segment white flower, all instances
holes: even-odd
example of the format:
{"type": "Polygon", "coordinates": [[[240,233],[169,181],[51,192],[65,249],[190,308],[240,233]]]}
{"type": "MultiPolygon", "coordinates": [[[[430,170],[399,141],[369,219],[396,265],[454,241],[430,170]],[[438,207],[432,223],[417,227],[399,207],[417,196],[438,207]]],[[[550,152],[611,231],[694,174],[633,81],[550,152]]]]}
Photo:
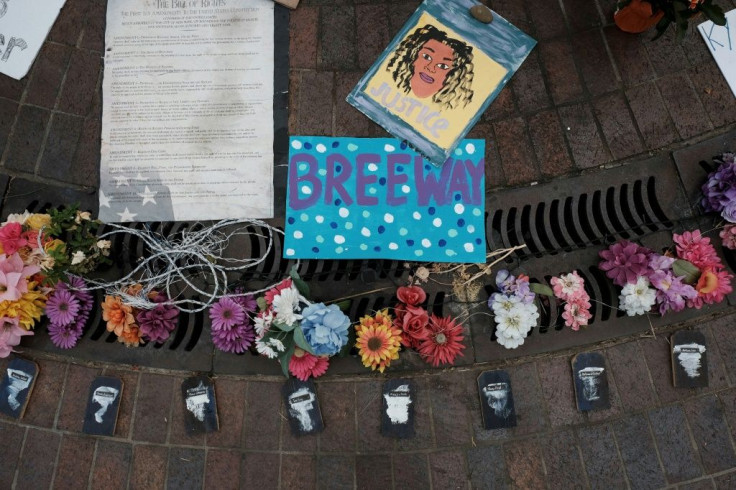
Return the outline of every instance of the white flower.
{"type": "Polygon", "coordinates": [[[260,313],[254,320],[254,326],[256,331],[257,337],[259,340],[268,332],[273,321],[273,313],[269,310],[267,313],[265,312],[260,313]]]}
{"type": "Polygon", "coordinates": [[[256,349],[260,354],[272,359],[276,358],[278,355],[276,351],[266,343],[261,340],[257,340],[255,343],[256,349]]]}
{"type": "Polygon", "coordinates": [[[109,240],[98,240],[96,244],[97,248],[101,249],[102,250],[109,249],[111,246],[111,241],[109,240]]]}
{"type": "Polygon", "coordinates": [[[524,343],[524,338],[517,339],[512,337],[507,337],[502,334],[497,334],[497,342],[501,345],[508,349],[514,349],[518,347],[524,343]]]}
{"type": "Polygon", "coordinates": [[[305,298],[301,296],[295,286],[281,290],[280,294],[274,296],[272,304],[273,309],[276,313],[274,320],[277,320],[289,326],[302,319],[302,315],[298,314],[300,310],[299,306],[300,302],[306,302],[305,298]]]}
{"type": "Polygon", "coordinates": [[[78,251],[73,253],[72,258],[71,265],[76,265],[82,263],[86,258],[86,256],[83,251],[78,251]]]}
{"type": "Polygon", "coordinates": [[[496,316],[502,312],[507,312],[512,310],[516,305],[521,303],[521,299],[515,295],[506,295],[498,293],[494,295],[491,304],[491,308],[496,316]]]}
{"type": "Polygon", "coordinates": [[[497,324],[497,336],[503,336],[507,338],[520,339],[526,337],[528,333],[536,324],[539,314],[535,305],[531,304],[517,303],[508,311],[502,310],[494,316],[497,324]]]}
{"type": "Polygon", "coordinates": [[[273,338],[268,341],[269,345],[273,347],[279,352],[284,352],[285,350],[285,346],[279,339],[273,338]]]}
{"type": "Polygon", "coordinates": [[[16,222],[21,224],[21,225],[25,223],[27,219],[32,215],[27,210],[20,214],[9,214],[5,222],[3,222],[0,226],[5,226],[6,224],[16,222]]]}
{"type": "Polygon", "coordinates": [[[75,223],[80,224],[82,220],[87,221],[91,220],[91,213],[86,211],[85,212],[77,211],[77,213],[75,219],[75,223]]]}
{"type": "Polygon", "coordinates": [[[621,295],[619,297],[619,306],[626,312],[628,316],[635,316],[644,314],[651,310],[656,301],[656,290],[650,287],[650,282],[646,277],[638,276],[636,284],[628,284],[623,287],[621,295]]]}

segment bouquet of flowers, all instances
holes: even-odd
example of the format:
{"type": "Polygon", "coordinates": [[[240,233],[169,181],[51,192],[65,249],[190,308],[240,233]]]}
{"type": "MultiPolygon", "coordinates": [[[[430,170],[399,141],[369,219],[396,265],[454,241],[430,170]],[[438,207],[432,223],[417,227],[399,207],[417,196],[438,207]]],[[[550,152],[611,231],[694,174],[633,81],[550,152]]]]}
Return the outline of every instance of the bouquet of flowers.
{"type": "Polygon", "coordinates": [[[709,174],[701,189],[703,194],[701,205],[705,212],[718,212],[727,223],[720,232],[723,246],[729,249],[736,249],[736,156],[732,153],[726,153],[715,158],[714,162],[719,166],[709,174]]]}
{"type": "Polygon", "coordinates": [[[614,283],[622,288],[618,306],[630,316],[646,314],[656,305],[660,314],[664,315],[668,311],[678,312],[687,307],[701,308],[703,304],[712,304],[721,302],[732,289],[731,284],[732,275],[725,269],[709,238],[702,236],[699,230],[672,235],[676,245],[675,256],[670,252],[659,254],[647,248],[625,240],[616,243],[599,253],[602,260],[598,265],[614,283]]]}
{"type": "Polygon", "coordinates": [[[498,343],[508,349],[513,349],[523,345],[525,339],[533,327],[537,325],[539,314],[538,308],[535,303],[536,295],[532,290],[528,276],[523,275],[515,276],[511,275],[508,270],[502,269],[496,274],[496,285],[500,291],[491,295],[488,301],[488,306],[493,312],[496,325],[496,335],[498,343]]]}
{"type": "Polygon", "coordinates": [[[102,315],[109,332],[114,332],[120,342],[129,347],[136,347],[145,342],[152,342],[161,343],[167,340],[175,329],[177,325],[179,310],[169,303],[169,299],[164,293],[155,291],[144,292],[141,284],[135,284],[125,289],[120,295],[107,295],[102,306],[102,315]],[[135,304],[132,300],[145,294],[156,305],[151,309],[140,309],[131,305],[135,304]]]}
{"type": "Polygon", "coordinates": [[[590,310],[591,306],[590,302],[590,298],[584,287],[584,280],[575,270],[570,273],[551,278],[550,282],[553,288],[553,293],[556,298],[564,302],[564,309],[562,316],[565,321],[565,325],[575,331],[579,330],[580,326],[587,326],[589,321],[592,317],[590,310]]]}

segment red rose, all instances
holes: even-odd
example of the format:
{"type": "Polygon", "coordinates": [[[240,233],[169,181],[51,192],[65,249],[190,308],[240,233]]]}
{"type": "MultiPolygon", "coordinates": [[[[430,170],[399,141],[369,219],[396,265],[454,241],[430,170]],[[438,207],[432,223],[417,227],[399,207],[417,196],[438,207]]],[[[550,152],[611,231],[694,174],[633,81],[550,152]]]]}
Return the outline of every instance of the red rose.
{"type": "Polygon", "coordinates": [[[2,244],[5,255],[11,255],[18,251],[18,249],[26,245],[28,241],[22,237],[22,227],[20,223],[15,222],[11,222],[0,228],[0,243],[2,244]]]}
{"type": "Polygon", "coordinates": [[[415,307],[423,303],[426,299],[426,293],[421,287],[417,286],[410,286],[408,287],[399,287],[397,290],[397,296],[400,302],[405,303],[406,305],[415,307]]]}
{"type": "Polygon", "coordinates": [[[421,308],[412,306],[407,306],[403,315],[401,327],[404,334],[402,338],[402,343],[407,346],[415,347],[422,340],[426,339],[429,333],[427,327],[429,319],[427,311],[421,308]]]}

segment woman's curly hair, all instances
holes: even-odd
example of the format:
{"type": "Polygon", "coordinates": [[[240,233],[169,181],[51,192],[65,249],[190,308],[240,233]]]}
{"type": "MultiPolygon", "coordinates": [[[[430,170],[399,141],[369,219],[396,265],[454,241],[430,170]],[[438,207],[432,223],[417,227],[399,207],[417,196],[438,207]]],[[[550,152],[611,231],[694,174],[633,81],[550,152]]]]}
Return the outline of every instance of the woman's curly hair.
{"type": "Polygon", "coordinates": [[[428,40],[436,40],[452,48],[455,55],[452,68],[449,72],[441,89],[431,97],[434,103],[440,104],[443,109],[453,109],[461,105],[464,107],[472,101],[473,93],[471,88],[474,74],[472,47],[459,40],[448,37],[446,33],[429,24],[417,29],[400,43],[389,62],[387,69],[392,75],[393,79],[404,93],[411,92],[410,81],[414,74],[414,62],[417,58],[421,49],[428,40]]]}

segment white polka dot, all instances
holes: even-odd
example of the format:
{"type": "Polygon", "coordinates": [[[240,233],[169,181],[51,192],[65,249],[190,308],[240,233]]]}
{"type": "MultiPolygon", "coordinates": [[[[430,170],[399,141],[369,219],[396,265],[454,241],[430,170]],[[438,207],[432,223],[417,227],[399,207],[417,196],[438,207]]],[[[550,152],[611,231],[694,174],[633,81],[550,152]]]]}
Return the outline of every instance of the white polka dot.
{"type": "Polygon", "coordinates": [[[303,234],[302,231],[296,230],[295,232],[294,230],[293,236],[295,239],[299,239],[303,238],[303,234]]]}
{"type": "Polygon", "coordinates": [[[366,237],[370,237],[371,235],[371,231],[367,227],[363,227],[361,230],[361,234],[366,237]]]}
{"type": "Polygon", "coordinates": [[[348,217],[350,213],[348,209],[344,207],[343,207],[339,209],[339,216],[343,218],[344,218],[348,217]]]}
{"type": "Polygon", "coordinates": [[[397,250],[399,248],[397,243],[392,242],[387,246],[392,250],[397,250]]]}
{"type": "Polygon", "coordinates": [[[465,147],[465,151],[469,154],[473,155],[475,151],[475,147],[474,144],[470,143],[468,143],[465,147]]]}
{"type": "Polygon", "coordinates": [[[392,214],[388,213],[387,212],[384,216],[384,221],[387,223],[393,223],[394,221],[394,217],[392,214]]]}
{"type": "Polygon", "coordinates": [[[335,235],[334,240],[334,242],[338,244],[342,244],[345,243],[345,237],[341,235],[335,235]]]}
{"type": "Polygon", "coordinates": [[[402,236],[406,236],[408,234],[408,230],[407,229],[402,227],[401,229],[400,227],[399,234],[402,236]]]}
{"type": "Polygon", "coordinates": [[[456,205],[455,203],[454,209],[455,213],[460,214],[462,214],[465,210],[464,204],[458,203],[456,205]]]}
{"type": "Polygon", "coordinates": [[[414,252],[416,256],[422,256],[424,252],[421,250],[415,250],[415,252],[414,252]]]}
{"type": "Polygon", "coordinates": [[[455,237],[459,234],[458,233],[455,229],[449,229],[448,232],[448,236],[451,237],[455,237]]]}
{"type": "Polygon", "coordinates": [[[326,176],[327,172],[327,170],[325,169],[319,169],[317,173],[321,176],[326,176]]]}
{"type": "Polygon", "coordinates": [[[359,248],[364,251],[368,249],[368,246],[365,244],[360,244],[360,247],[359,248]]]}
{"type": "Polygon", "coordinates": [[[423,247],[427,248],[431,247],[431,242],[429,239],[425,238],[423,239],[422,239],[421,243],[423,247]]]}
{"type": "Polygon", "coordinates": [[[298,150],[302,148],[302,143],[298,140],[293,140],[291,143],[292,148],[298,150]]]}
{"type": "Polygon", "coordinates": [[[378,170],[378,166],[374,163],[370,163],[367,168],[368,168],[369,171],[374,172],[378,170]]]}
{"type": "Polygon", "coordinates": [[[367,210],[365,210],[362,212],[362,216],[365,218],[366,218],[370,217],[371,213],[367,210]]]}
{"type": "Polygon", "coordinates": [[[286,255],[289,256],[293,256],[295,254],[295,250],[290,248],[286,250],[286,255]]]}
{"type": "Polygon", "coordinates": [[[315,217],[315,221],[320,224],[324,222],[324,217],[322,215],[318,215],[316,216],[315,217]]]}
{"type": "Polygon", "coordinates": [[[312,191],[312,190],[309,186],[305,185],[303,185],[301,189],[302,193],[307,195],[311,195],[312,191]]]}
{"type": "Polygon", "coordinates": [[[460,148],[456,148],[458,149],[455,149],[454,154],[458,156],[462,155],[462,150],[460,148]]]}
{"type": "Polygon", "coordinates": [[[473,215],[476,216],[481,216],[482,213],[480,209],[478,208],[474,208],[472,212],[473,215]]]}
{"type": "Polygon", "coordinates": [[[416,220],[420,220],[421,218],[421,214],[417,211],[415,211],[412,216],[416,220]]]}
{"type": "Polygon", "coordinates": [[[442,226],[442,222],[441,218],[435,218],[433,221],[433,225],[436,227],[440,227],[442,226]]]}
{"type": "Polygon", "coordinates": [[[309,217],[306,213],[302,213],[300,216],[301,221],[305,222],[308,221],[309,217]]]}
{"type": "Polygon", "coordinates": [[[395,149],[395,147],[389,144],[387,144],[384,146],[384,150],[387,152],[393,152],[395,149]]]}
{"type": "Polygon", "coordinates": [[[353,143],[349,143],[347,146],[347,149],[352,152],[357,150],[358,148],[358,146],[353,143]]]}
{"type": "Polygon", "coordinates": [[[376,194],[377,191],[376,188],[371,188],[373,187],[369,188],[369,193],[372,194],[376,194]]]}
{"type": "Polygon", "coordinates": [[[325,153],[327,149],[324,144],[317,144],[315,148],[317,152],[321,153],[325,153]]]}
{"type": "Polygon", "coordinates": [[[456,252],[450,249],[447,249],[445,252],[447,256],[451,257],[456,255],[456,252]]]}
{"type": "Polygon", "coordinates": [[[343,253],[344,249],[343,247],[339,246],[335,248],[335,252],[339,254],[343,253]]]}
{"type": "Polygon", "coordinates": [[[467,227],[467,231],[470,233],[474,233],[475,231],[475,226],[473,225],[468,225],[467,227]]]}
{"type": "Polygon", "coordinates": [[[405,193],[409,193],[411,190],[411,188],[407,185],[402,185],[401,190],[405,193]]]}
{"type": "Polygon", "coordinates": [[[306,171],[308,169],[308,165],[305,163],[301,163],[300,165],[299,163],[298,169],[301,171],[306,171]]]}
{"type": "Polygon", "coordinates": [[[464,244],[464,248],[466,252],[473,252],[474,250],[474,246],[473,244],[468,242],[464,244]]]}
{"type": "Polygon", "coordinates": [[[317,235],[316,238],[315,238],[318,243],[322,243],[324,242],[324,238],[320,235],[317,235]]]}

